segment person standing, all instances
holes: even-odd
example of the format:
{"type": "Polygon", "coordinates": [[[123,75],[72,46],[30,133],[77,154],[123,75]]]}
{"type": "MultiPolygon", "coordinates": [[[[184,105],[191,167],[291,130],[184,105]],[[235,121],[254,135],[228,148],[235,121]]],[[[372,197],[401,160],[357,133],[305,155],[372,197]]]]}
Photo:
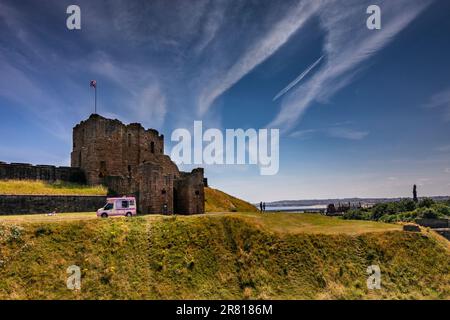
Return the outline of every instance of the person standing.
{"type": "Polygon", "coordinates": [[[260,205],[260,211],[263,212],[263,203],[261,200],[260,205]]]}
{"type": "Polygon", "coordinates": [[[267,211],[266,210],[266,204],[267,203],[263,202],[263,212],[267,211]]]}

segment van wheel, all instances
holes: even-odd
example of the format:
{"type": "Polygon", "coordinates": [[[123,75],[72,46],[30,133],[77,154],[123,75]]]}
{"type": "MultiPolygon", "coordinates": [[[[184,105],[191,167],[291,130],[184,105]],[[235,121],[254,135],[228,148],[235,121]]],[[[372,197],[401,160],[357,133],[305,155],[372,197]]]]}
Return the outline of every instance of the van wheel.
{"type": "Polygon", "coordinates": [[[103,218],[107,218],[108,216],[108,214],[106,213],[102,213],[101,216],[103,218]]]}
{"type": "Polygon", "coordinates": [[[127,212],[126,215],[126,217],[131,217],[132,215],[132,213],[131,212],[127,212]]]}

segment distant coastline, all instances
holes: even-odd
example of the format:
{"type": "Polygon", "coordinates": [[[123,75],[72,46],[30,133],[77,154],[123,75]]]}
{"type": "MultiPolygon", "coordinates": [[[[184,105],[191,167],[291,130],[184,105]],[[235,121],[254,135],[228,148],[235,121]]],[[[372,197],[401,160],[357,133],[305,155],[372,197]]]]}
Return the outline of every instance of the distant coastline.
{"type": "MultiPolygon", "coordinates": [[[[332,203],[336,205],[340,203],[362,204],[373,204],[385,202],[395,202],[409,197],[383,198],[359,198],[346,198],[324,199],[318,199],[296,200],[283,200],[271,202],[266,202],[267,208],[271,207],[277,207],[275,208],[284,207],[302,207],[325,206],[332,203]]],[[[419,197],[419,199],[424,198],[430,198],[436,201],[442,201],[450,199],[450,196],[431,196],[429,197],[419,197]]],[[[259,209],[259,203],[255,203],[254,205],[259,209]]],[[[286,209],[290,211],[289,208],[286,209]]]]}

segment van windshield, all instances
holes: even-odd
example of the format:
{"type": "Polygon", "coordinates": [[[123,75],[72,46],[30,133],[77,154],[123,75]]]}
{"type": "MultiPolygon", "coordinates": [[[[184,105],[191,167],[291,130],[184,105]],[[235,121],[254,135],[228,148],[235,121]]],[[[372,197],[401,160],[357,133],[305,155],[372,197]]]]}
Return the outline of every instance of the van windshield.
{"type": "Polygon", "coordinates": [[[104,207],[105,210],[109,210],[113,209],[113,203],[107,203],[104,207]]]}

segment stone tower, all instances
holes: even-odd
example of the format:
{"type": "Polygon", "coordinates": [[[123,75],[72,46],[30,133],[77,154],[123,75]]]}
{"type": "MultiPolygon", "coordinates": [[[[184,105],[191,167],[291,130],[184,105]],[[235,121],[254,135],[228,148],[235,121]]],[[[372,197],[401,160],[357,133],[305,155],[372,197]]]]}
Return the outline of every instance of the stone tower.
{"type": "Polygon", "coordinates": [[[107,186],[111,194],[126,195],[135,195],[138,200],[138,210],[143,213],[162,213],[169,214],[176,213],[185,214],[204,213],[204,200],[203,169],[199,168],[189,173],[181,172],[169,156],[164,155],[164,136],[152,129],[144,129],[138,122],[126,125],[119,121],[105,118],[99,115],[93,114],[86,120],[76,125],[73,130],[73,150],[71,154],[71,166],[80,168],[84,171],[88,185],[103,184],[107,186]]]}

